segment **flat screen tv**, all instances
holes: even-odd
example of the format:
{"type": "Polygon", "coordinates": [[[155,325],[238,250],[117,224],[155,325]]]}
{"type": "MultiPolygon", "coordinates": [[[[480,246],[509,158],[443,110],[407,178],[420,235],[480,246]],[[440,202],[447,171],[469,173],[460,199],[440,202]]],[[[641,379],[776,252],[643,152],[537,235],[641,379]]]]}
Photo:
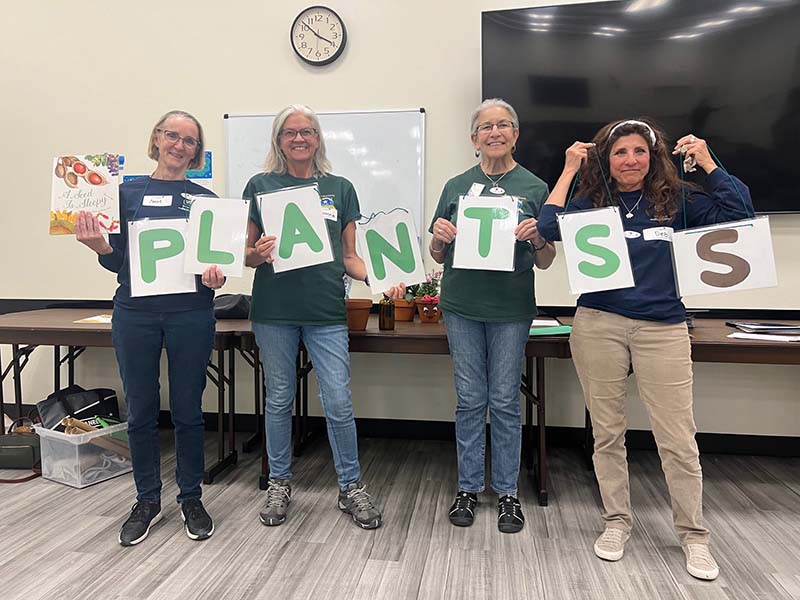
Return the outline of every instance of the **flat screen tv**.
{"type": "Polygon", "coordinates": [[[589,141],[600,127],[611,120],[649,116],[661,124],[672,141],[686,132],[705,138],[724,166],[750,186],[757,213],[800,213],[800,0],[627,0],[484,12],[482,16],[482,97],[502,97],[511,103],[519,113],[521,128],[515,159],[553,186],[563,167],[564,150],[575,140],[589,141]]]}

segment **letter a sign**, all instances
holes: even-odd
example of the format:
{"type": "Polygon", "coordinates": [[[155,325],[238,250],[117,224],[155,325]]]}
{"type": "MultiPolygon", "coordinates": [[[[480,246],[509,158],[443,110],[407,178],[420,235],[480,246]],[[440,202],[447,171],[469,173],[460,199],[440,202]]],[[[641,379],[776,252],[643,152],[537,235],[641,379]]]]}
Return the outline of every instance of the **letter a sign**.
{"type": "Polygon", "coordinates": [[[578,294],[633,287],[634,283],[627,243],[624,234],[618,207],[609,207],[600,209],[563,213],[559,213],[558,218],[566,262],[571,293],[578,294]]]}
{"type": "Polygon", "coordinates": [[[264,232],[268,235],[276,235],[273,269],[277,273],[334,261],[333,252],[321,205],[321,200],[316,185],[285,189],[257,195],[264,232]]]}
{"type": "Polygon", "coordinates": [[[763,217],[685,230],[673,233],[673,254],[678,292],[681,296],[704,294],[727,291],[773,287],[778,285],[768,217],[763,217]]]}

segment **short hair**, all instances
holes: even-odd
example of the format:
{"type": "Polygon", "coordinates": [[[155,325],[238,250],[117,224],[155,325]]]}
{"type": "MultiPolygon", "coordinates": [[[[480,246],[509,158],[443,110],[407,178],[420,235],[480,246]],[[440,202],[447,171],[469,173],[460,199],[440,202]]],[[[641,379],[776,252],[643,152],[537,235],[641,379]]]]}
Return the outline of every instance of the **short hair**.
{"type": "Polygon", "coordinates": [[[309,118],[319,137],[319,146],[313,157],[313,173],[315,177],[321,177],[331,174],[332,168],[326,154],[326,147],[319,120],[316,114],[309,106],[300,104],[291,104],[278,113],[274,119],[272,127],[270,148],[265,161],[264,170],[269,173],[286,174],[288,170],[288,164],[285,156],[280,147],[279,140],[283,126],[288,117],[295,113],[299,113],[309,118]]]}
{"type": "Polygon", "coordinates": [[[161,129],[167,120],[174,117],[187,118],[194,122],[198,130],[198,144],[195,155],[188,164],[188,169],[202,169],[204,164],[204,144],[205,140],[202,126],[196,117],[187,112],[178,110],[172,110],[163,115],[154,126],[150,134],[148,152],[148,157],[156,161],[159,161],[159,151],[154,141],[159,129],[161,129]]]}
{"type": "Polygon", "coordinates": [[[472,113],[470,129],[471,134],[477,134],[478,120],[482,111],[489,108],[498,107],[505,109],[510,114],[514,130],[519,130],[519,118],[514,108],[509,103],[502,99],[498,98],[492,98],[484,100],[472,113]]]}

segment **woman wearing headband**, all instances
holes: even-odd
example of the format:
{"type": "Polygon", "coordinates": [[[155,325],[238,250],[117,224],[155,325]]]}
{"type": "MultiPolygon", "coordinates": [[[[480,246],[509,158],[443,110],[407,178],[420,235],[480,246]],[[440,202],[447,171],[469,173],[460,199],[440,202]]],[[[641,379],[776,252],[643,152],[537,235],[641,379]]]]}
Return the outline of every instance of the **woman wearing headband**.
{"type": "Polygon", "coordinates": [[[521,444],[520,385],[522,364],[532,318],[537,314],[534,292],[534,265],[541,269],[547,269],[555,257],[555,247],[540,236],[536,227],[539,211],[547,195],[547,184],[514,160],[513,153],[519,133],[519,123],[516,111],[502,99],[488,99],[472,113],[470,138],[480,163],[449,180],[443,190],[430,229],[433,235],[429,252],[435,261],[444,264],[441,300],[454,370],[457,399],[456,430],[458,469],[458,491],[449,513],[451,524],[458,526],[472,526],[479,493],[484,490],[486,423],[487,407],[491,418],[491,487],[498,496],[498,529],[505,533],[516,533],[524,527],[524,519],[517,493],[521,444]],[[456,219],[460,197],[471,194],[498,197],[508,195],[515,198],[518,206],[514,270],[509,272],[452,268],[454,243],[458,231],[456,219]]]}
{"type": "Polygon", "coordinates": [[[594,430],[594,464],[604,508],[605,530],[593,545],[596,556],[613,562],[622,558],[632,523],[625,443],[626,419],[626,381],[631,367],[635,374],[639,392],[648,412],[672,502],[674,525],[685,553],[688,573],[700,579],[715,579],[720,571],[708,547],[709,533],[702,522],[702,481],[692,408],[692,363],[685,308],[676,292],[670,244],[671,231],[749,217],[754,213],[747,186],[717,167],[704,141],[688,134],[680,138],[671,153],[679,154],[687,167],[694,163],[706,173],[704,188],[681,182],[663,132],[651,123],[639,120],[608,124],[599,131],[591,143],[576,142],[566,151],[565,168],[541,212],[538,230],[548,240],[560,239],[555,215],[563,211],[573,178],[580,175],[575,199],[569,202],[569,212],[618,205],[631,259],[635,287],[583,294],[579,297],[570,344],[594,430]],[[682,184],[688,196],[682,203],[682,184]]]}

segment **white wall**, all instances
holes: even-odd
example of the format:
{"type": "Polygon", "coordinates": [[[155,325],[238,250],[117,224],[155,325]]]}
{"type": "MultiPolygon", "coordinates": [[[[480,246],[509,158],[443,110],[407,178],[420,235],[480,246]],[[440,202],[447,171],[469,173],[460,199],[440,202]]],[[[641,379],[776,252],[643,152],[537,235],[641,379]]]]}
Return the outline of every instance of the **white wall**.
{"type": "MultiPolygon", "coordinates": [[[[64,153],[116,151],[126,154],[128,173],[150,172],[154,164],[146,158],[147,135],[157,117],[173,107],[192,111],[204,125],[209,148],[215,151],[216,189],[224,191],[223,113],[273,113],[289,103],[304,102],[321,111],[421,107],[427,110],[426,216],[432,215],[443,182],[474,163],[468,136],[468,117],[480,98],[480,11],[558,3],[554,2],[467,0],[434,2],[415,0],[335,0],[329,4],[345,19],[349,38],[344,56],[330,68],[316,69],[299,63],[289,46],[287,33],[294,17],[310,2],[293,0],[278,2],[243,0],[226,4],[180,0],[166,2],[108,3],[90,0],[79,5],[63,2],[20,2],[4,14],[0,40],[0,71],[3,75],[0,160],[4,174],[1,298],[111,298],[115,286],[114,277],[100,268],[92,254],[68,238],[47,236],[51,157],[64,153]]],[[[711,365],[696,366],[696,413],[701,431],[787,435],[800,435],[800,370],[791,367],[711,365]]],[[[358,416],[451,420],[455,401],[449,357],[352,355],[353,393],[358,416]]],[[[780,288],[691,299],[692,306],[800,308],[800,263],[788,245],[800,230],[800,216],[774,217],[772,221],[780,288]]],[[[579,388],[571,362],[549,361],[548,423],[576,427],[584,422],[579,388]]],[[[91,348],[77,363],[80,382],[120,388],[111,351],[91,348]]],[[[562,259],[538,278],[537,293],[540,304],[571,304],[562,259]]],[[[51,385],[52,354],[42,349],[24,374],[26,402],[45,396],[51,385]]],[[[250,376],[239,361],[239,410],[249,410],[250,376]]],[[[646,418],[633,393],[630,426],[647,429],[646,418]]],[[[228,285],[226,291],[250,291],[248,278],[228,285]]],[[[214,407],[214,391],[208,390],[206,407],[214,407]]],[[[6,401],[13,397],[13,387],[6,381],[6,401]]],[[[5,362],[10,348],[2,348],[5,362]]]]}

